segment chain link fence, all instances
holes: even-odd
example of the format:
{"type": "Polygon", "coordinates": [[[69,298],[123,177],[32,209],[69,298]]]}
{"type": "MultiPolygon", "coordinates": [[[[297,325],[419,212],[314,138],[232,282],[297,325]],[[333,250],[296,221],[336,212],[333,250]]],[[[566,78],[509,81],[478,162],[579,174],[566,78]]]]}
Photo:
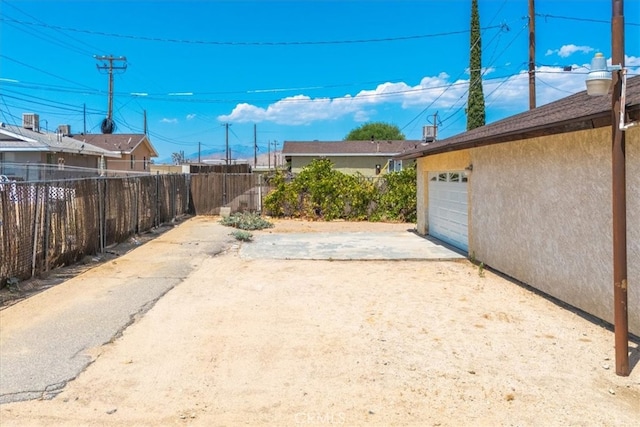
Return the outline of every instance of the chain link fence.
{"type": "Polygon", "coordinates": [[[61,181],[0,183],[0,287],[12,280],[25,280],[61,266],[70,265],[81,260],[86,256],[104,252],[106,248],[187,214],[204,215],[218,215],[222,206],[229,206],[232,212],[261,210],[262,198],[267,190],[261,185],[260,176],[251,174],[175,174],[112,178],[104,177],[61,181]]]}

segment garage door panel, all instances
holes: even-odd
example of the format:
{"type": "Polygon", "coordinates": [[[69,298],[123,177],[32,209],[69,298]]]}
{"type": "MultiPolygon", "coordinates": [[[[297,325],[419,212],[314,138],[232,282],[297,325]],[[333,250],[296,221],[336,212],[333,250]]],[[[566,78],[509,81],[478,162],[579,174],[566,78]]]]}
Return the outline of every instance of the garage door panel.
{"type": "Polygon", "coordinates": [[[467,181],[460,182],[463,177],[462,172],[438,172],[429,175],[429,202],[428,206],[429,234],[454,246],[464,250],[468,250],[468,236],[467,181]]]}

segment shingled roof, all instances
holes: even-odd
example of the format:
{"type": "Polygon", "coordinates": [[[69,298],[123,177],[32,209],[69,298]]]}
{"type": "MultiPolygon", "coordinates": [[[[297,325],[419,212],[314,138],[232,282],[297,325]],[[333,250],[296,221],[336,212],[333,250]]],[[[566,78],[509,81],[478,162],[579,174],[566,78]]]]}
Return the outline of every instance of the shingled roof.
{"type": "Polygon", "coordinates": [[[137,146],[146,141],[152,153],[152,157],[156,157],[159,156],[145,134],[79,134],[72,137],[76,139],[109,151],[130,154],[137,146]]]}
{"type": "Polygon", "coordinates": [[[0,151],[9,152],[45,152],[68,153],[111,157],[116,158],[120,157],[120,153],[98,147],[83,142],[61,134],[40,131],[36,131],[19,126],[0,123],[0,151]]]}
{"type": "MultiPolygon", "coordinates": [[[[604,97],[587,95],[586,90],[542,106],[469,131],[438,141],[428,144],[420,145],[397,156],[398,159],[408,159],[452,151],[543,136],[596,128],[607,126],[611,126],[611,94],[604,97]]],[[[640,76],[636,76],[627,79],[626,95],[626,109],[627,121],[631,120],[636,121],[640,119],[640,76]]]]}
{"type": "Polygon", "coordinates": [[[283,155],[288,156],[370,156],[393,156],[417,147],[421,141],[407,140],[377,140],[373,141],[285,141],[282,150],[283,155]]]}

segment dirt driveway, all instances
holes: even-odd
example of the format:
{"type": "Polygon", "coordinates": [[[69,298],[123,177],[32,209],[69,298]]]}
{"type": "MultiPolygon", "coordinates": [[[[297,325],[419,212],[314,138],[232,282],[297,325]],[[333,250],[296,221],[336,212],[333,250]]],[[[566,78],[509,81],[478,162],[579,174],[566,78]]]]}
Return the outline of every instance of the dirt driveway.
{"type": "MultiPolygon", "coordinates": [[[[468,261],[330,261],[245,259],[239,243],[223,254],[210,257],[113,342],[92,350],[95,361],[54,399],[0,405],[0,423],[3,427],[17,425],[140,426],[189,425],[216,426],[376,425],[455,426],[467,425],[544,426],[589,425],[631,426],[640,423],[640,367],[636,365],[628,378],[615,376],[612,332],[491,272],[481,272],[468,261]]],[[[257,239],[264,233],[335,231],[345,232],[366,230],[366,224],[279,221],[274,229],[254,233],[257,239]]],[[[632,359],[637,361],[638,347],[632,343],[632,359]]],[[[188,222],[173,230],[197,225],[188,222]]]]}

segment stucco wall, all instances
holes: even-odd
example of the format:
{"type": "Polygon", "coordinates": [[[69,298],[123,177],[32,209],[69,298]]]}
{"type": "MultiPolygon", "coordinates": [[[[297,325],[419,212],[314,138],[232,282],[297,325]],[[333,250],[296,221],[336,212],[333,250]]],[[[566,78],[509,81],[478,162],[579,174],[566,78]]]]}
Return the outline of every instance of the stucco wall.
{"type": "MultiPolygon", "coordinates": [[[[428,208],[427,204],[429,195],[428,192],[428,176],[429,172],[445,171],[463,171],[471,162],[469,150],[462,150],[417,159],[417,232],[424,235],[428,234],[428,208]]],[[[473,180],[473,173],[468,177],[469,181],[473,180]]],[[[473,222],[473,218],[469,215],[469,222],[473,222]]],[[[473,196],[469,191],[469,197],[473,196]]]]}
{"type": "MultiPolygon", "coordinates": [[[[375,177],[375,164],[379,164],[381,168],[384,168],[387,163],[392,157],[390,154],[389,156],[369,157],[346,156],[336,157],[327,157],[334,165],[334,169],[338,170],[344,173],[351,174],[358,172],[368,177],[375,177]]],[[[310,164],[317,157],[300,157],[296,156],[292,158],[291,166],[292,168],[292,173],[299,173],[302,169],[310,164]]],[[[406,164],[412,163],[412,161],[403,161],[403,165],[406,164]]]]}
{"type": "MultiPolygon", "coordinates": [[[[471,199],[470,252],[487,265],[609,322],[613,321],[611,177],[610,129],[604,128],[472,149],[471,156],[474,169],[469,183],[471,199]]],[[[627,177],[629,318],[630,330],[640,335],[640,133],[635,128],[627,131],[627,177]]]]}
{"type": "Polygon", "coordinates": [[[122,159],[109,158],[106,162],[106,169],[112,171],[120,171],[127,172],[131,171],[140,172],[150,172],[150,167],[151,153],[145,144],[141,144],[130,154],[122,154],[122,159]],[[134,157],[133,162],[133,169],[131,160],[132,155],[134,157]]]}

